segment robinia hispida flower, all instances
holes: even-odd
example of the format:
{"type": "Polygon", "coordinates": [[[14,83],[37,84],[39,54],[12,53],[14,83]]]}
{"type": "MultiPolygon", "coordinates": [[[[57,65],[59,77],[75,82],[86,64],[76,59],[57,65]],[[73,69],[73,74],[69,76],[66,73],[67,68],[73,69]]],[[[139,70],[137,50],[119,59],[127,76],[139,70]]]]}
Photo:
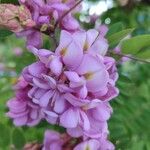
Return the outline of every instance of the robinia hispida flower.
{"type": "MultiPolygon", "coordinates": [[[[107,137],[109,133],[107,125],[107,120],[111,117],[112,109],[108,102],[118,95],[118,90],[115,86],[118,76],[115,60],[111,57],[107,56],[108,46],[107,40],[102,36],[101,36],[97,30],[91,29],[86,32],[84,31],[77,31],[72,34],[66,31],[61,31],[60,42],[54,53],[45,49],[38,49],[32,46],[29,46],[30,50],[38,57],[38,61],[24,68],[17,84],[15,87],[16,95],[13,99],[9,100],[7,104],[9,108],[8,116],[13,119],[14,125],[19,126],[25,125],[32,126],[37,125],[42,120],[47,120],[48,123],[52,124],[56,124],[66,128],[67,134],[73,138],[79,138],[82,143],[75,145],[73,145],[74,150],[88,150],[86,149],[95,150],[113,150],[114,146],[108,141],[107,137]]],[[[59,137],[58,133],[50,133],[50,136],[56,137],[56,140],[51,138],[46,134],[45,150],[50,150],[61,149],[68,150],[63,147],[64,143],[57,137],[59,137]],[[54,141],[54,144],[46,144],[54,141]],[[54,148],[55,146],[60,148],[54,148]]]]}
{"type": "Polygon", "coordinates": [[[113,40],[113,36],[108,38],[108,28],[104,25],[96,27],[97,29],[91,29],[87,31],[81,28],[79,22],[72,16],[81,9],[80,4],[82,0],[77,1],[73,0],[19,0],[20,5],[4,4],[0,4],[0,27],[6,28],[12,31],[19,37],[26,37],[27,43],[27,49],[35,55],[37,59],[34,63],[24,68],[19,78],[17,83],[14,87],[15,97],[9,100],[7,103],[9,110],[7,114],[13,121],[15,126],[35,126],[44,120],[49,124],[61,126],[65,129],[65,133],[59,133],[55,131],[46,130],[44,137],[43,144],[34,142],[32,143],[27,143],[24,147],[24,149],[33,149],[33,147],[44,150],[113,150],[115,149],[114,145],[110,142],[108,137],[109,133],[107,121],[109,120],[113,111],[109,102],[119,94],[119,90],[116,86],[116,82],[118,78],[118,74],[115,59],[110,56],[112,54],[118,54],[123,58],[118,41],[109,42],[113,40]],[[42,34],[46,34],[54,40],[55,47],[54,50],[42,49],[43,43],[42,34]],[[60,39],[58,44],[55,35],[57,27],[61,30],[60,39]],[[116,48],[113,47],[115,44],[116,48]]]}

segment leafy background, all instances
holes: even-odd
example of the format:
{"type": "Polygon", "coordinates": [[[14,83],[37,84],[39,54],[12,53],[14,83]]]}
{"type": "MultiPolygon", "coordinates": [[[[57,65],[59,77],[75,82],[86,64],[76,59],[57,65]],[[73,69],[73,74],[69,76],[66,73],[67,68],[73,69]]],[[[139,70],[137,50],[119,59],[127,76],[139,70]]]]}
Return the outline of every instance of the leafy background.
{"type": "MultiPolygon", "coordinates": [[[[114,112],[112,117],[109,122],[110,135],[110,139],[116,146],[116,150],[150,150],[150,83],[150,64],[143,63],[130,61],[118,66],[118,70],[120,75],[119,80],[117,84],[120,90],[120,95],[115,99],[111,102],[114,112]]],[[[7,150],[12,149],[21,150],[25,143],[35,141],[42,142],[44,130],[47,128],[53,129],[62,132],[63,129],[56,127],[52,126],[44,122],[33,128],[29,128],[25,127],[21,128],[15,128],[10,120],[6,116],[5,114],[7,111],[6,103],[9,98],[13,97],[12,85],[14,85],[19,74],[24,66],[31,64],[35,60],[34,56],[30,53],[26,52],[24,39],[18,39],[13,35],[10,36],[5,38],[0,38],[0,66],[5,65],[5,69],[0,69],[0,150],[7,150]],[[23,50],[23,55],[19,56],[15,56],[13,49],[20,46],[23,50]]],[[[110,26],[115,23],[120,22],[127,28],[135,28],[135,29],[132,35],[150,34],[150,4],[148,0],[144,0],[139,2],[135,1],[129,0],[127,5],[123,6],[122,5],[123,0],[115,0],[110,2],[114,3],[112,7],[104,11],[99,18],[99,22],[104,23],[110,26]]],[[[94,23],[89,23],[89,17],[90,7],[95,5],[101,0],[85,0],[84,3],[89,4],[89,9],[76,15],[86,29],[94,27],[94,23]]],[[[47,38],[45,41],[45,47],[50,48],[47,38]]],[[[107,2],[111,0],[101,1],[109,3],[107,2]]],[[[1,0],[2,3],[7,1],[1,0]]],[[[0,34],[4,34],[1,31],[0,34]]],[[[15,0],[12,1],[15,3],[15,0]]],[[[9,0],[6,2],[10,2],[9,0]]]]}

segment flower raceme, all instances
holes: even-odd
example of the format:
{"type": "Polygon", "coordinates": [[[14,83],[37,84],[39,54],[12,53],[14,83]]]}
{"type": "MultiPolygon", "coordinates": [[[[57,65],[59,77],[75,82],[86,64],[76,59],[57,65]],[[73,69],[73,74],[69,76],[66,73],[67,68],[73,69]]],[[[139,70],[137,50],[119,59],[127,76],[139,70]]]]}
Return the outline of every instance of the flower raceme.
{"type": "MultiPolygon", "coordinates": [[[[72,34],[66,31],[62,31],[61,33],[59,46],[57,47],[55,52],[43,49],[39,49],[39,50],[32,46],[27,47],[40,59],[38,61],[26,67],[23,71],[19,81],[15,88],[16,92],[16,97],[8,101],[8,105],[9,109],[8,116],[14,120],[14,124],[18,126],[26,125],[31,126],[38,124],[41,120],[46,119],[51,124],[57,124],[65,128],[70,136],[77,138],[82,136],[84,140],[94,139],[97,140],[104,136],[107,141],[107,136],[109,132],[107,126],[107,120],[111,117],[112,109],[108,102],[118,95],[118,89],[114,86],[118,78],[118,75],[114,59],[106,55],[108,48],[107,40],[95,30],[88,30],[87,32],[83,31],[79,31],[72,34]]],[[[86,142],[78,146],[78,147],[82,147],[86,142]]],[[[86,143],[94,143],[90,141],[86,143]]],[[[78,150],[79,148],[74,149],[78,150]]],[[[106,150],[101,148],[99,149],[106,150]]]]}

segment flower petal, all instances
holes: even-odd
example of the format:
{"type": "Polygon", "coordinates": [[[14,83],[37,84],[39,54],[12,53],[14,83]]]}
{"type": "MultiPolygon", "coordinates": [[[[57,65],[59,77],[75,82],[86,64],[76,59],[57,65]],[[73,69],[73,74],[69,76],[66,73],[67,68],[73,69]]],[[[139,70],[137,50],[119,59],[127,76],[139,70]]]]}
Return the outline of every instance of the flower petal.
{"type": "Polygon", "coordinates": [[[76,72],[70,71],[65,71],[64,73],[70,81],[75,82],[80,82],[80,77],[79,76],[76,72]]]}
{"type": "Polygon", "coordinates": [[[77,127],[78,122],[79,118],[79,114],[77,110],[75,109],[69,108],[71,109],[69,109],[62,114],[60,118],[60,123],[63,127],[68,128],[73,128],[77,127]]]}
{"type": "Polygon", "coordinates": [[[62,64],[59,58],[57,57],[55,57],[55,59],[54,57],[50,63],[50,68],[53,73],[58,76],[61,74],[63,65],[62,64]]]}
{"type": "Polygon", "coordinates": [[[40,99],[39,102],[40,100],[40,106],[43,107],[47,107],[47,106],[51,100],[52,96],[53,96],[54,92],[50,90],[51,91],[46,92],[40,99]]]}
{"type": "Polygon", "coordinates": [[[69,44],[69,45],[65,50],[62,55],[62,58],[64,63],[67,67],[71,69],[76,69],[74,68],[78,67],[82,60],[83,55],[83,51],[82,50],[75,42],[71,42],[71,44],[69,44]],[[78,62],[77,60],[78,58],[78,62]]]}

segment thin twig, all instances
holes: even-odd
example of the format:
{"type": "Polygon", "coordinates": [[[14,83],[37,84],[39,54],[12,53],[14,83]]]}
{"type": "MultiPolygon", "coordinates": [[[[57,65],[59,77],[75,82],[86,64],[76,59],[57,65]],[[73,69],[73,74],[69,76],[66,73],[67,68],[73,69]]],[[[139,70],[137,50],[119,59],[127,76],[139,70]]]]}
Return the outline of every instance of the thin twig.
{"type": "Polygon", "coordinates": [[[52,39],[55,45],[54,49],[56,49],[58,45],[56,37],[54,33],[51,33],[50,36],[52,39]]]}
{"type": "Polygon", "coordinates": [[[138,58],[131,56],[120,53],[110,52],[108,53],[116,55],[123,57],[125,57],[131,59],[135,61],[139,61],[145,63],[149,63],[150,65],[150,61],[148,61],[138,58]]]}
{"type": "Polygon", "coordinates": [[[100,31],[99,31],[97,36],[95,40],[94,41],[91,46],[94,45],[94,44],[97,40],[100,35],[100,31]]]}
{"type": "Polygon", "coordinates": [[[63,20],[66,15],[67,15],[79,5],[83,0],[79,0],[78,2],[67,11],[60,17],[61,18],[57,20],[54,26],[54,33],[55,31],[55,30],[59,23],[63,20]]]}

